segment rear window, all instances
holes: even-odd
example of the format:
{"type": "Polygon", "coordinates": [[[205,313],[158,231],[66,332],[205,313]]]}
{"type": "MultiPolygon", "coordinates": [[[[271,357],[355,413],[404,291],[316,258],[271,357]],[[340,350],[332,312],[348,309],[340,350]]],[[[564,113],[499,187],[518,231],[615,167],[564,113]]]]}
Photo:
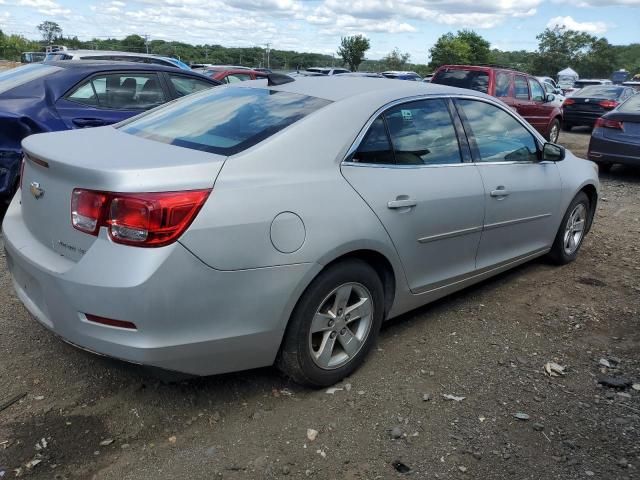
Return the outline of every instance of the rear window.
{"type": "Polygon", "coordinates": [[[39,78],[45,77],[61,70],[62,68],[49,65],[39,64],[29,64],[29,65],[18,67],[0,72],[0,94],[39,78]]]}
{"type": "Polygon", "coordinates": [[[454,87],[470,89],[486,93],[488,93],[488,89],[489,77],[487,73],[483,71],[468,70],[460,69],[442,70],[437,73],[430,82],[433,83],[446,85],[454,87]]]}
{"type": "Polygon", "coordinates": [[[253,88],[227,88],[221,87],[194,94],[138,117],[119,126],[124,132],[168,144],[224,155],[233,155],[253,146],[331,102],[323,99],[293,93],[253,88]]]}
{"type": "Polygon", "coordinates": [[[634,95],[618,107],[618,112],[640,114],[640,95],[634,95]]]}
{"type": "Polygon", "coordinates": [[[585,87],[572,96],[577,97],[593,97],[609,99],[615,99],[619,97],[623,90],[623,87],[610,86],[594,85],[585,87]]]}

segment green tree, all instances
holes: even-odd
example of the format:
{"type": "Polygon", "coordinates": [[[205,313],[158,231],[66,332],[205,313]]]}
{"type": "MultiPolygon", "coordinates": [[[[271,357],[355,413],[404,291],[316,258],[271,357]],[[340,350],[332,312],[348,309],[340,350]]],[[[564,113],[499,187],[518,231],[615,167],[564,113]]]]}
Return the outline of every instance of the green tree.
{"type": "Polygon", "coordinates": [[[359,34],[353,36],[341,38],[341,44],[337,52],[342,58],[344,63],[347,64],[352,71],[357,71],[364,58],[366,52],[370,47],[369,39],[359,34]]]}
{"type": "Polygon", "coordinates": [[[396,47],[381,60],[384,70],[403,70],[410,58],[410,53],[403,53],[396,47]]]}
{"type": "Polygon", "coordinates": [[[52,43],[55,38],[62,37],[63,32],[61,27],[55,22],[49,21],[44,21],[36,27],[40,32],[44,41],[48,44],[52,43]]]}
{"type": "Polygon", "coordinates": [[[136,34],[132,34],[124,38],[121,42],[123,46],[125,51],[140,52],[146,52],[146,43],[144,38],[136,34]]]}
{"type": "Polygon", "coordinates": [[[450,32],[439,37],[435,44],[429,51],[431,57],[430,66],[433,70],[442,65],[449,64],[467,64],[472,63],[472,51],[471,46],[462,39],[450,32]]]}
{"type": "Polygon", "coordinates": [[[481,36],[473,31],[465,29],[457,32],[457,38],[467,44],[470,49],[470,59],[473,64],[485,64],[490,62],[490,43],[481,36]]]}
{"type": "Polygon", "coordinates": [[[614,70],[618,68],[617,51],[605,38],[598,38],[589,34],[568,29],[563,26],[557,26],[552,29],[548,28],[536,37],[540,43],[532,64],[533,73],[541,75],[553,75],[562,69],[571,66],[583,77],[609,77],[614,70]]]}

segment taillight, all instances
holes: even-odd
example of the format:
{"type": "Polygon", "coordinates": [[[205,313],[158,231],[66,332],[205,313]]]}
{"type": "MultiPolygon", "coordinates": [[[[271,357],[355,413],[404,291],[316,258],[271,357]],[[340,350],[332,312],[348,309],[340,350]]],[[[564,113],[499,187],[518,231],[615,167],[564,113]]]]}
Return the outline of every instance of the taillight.
{"type": "Polygon", "coordinates": [[[612,120],[601,117],[597,119],[594,128],[606,128],[619,130],[624,131],[624,123],[616,120],[612,120]]]}
{"type": "Polygon", "coordinates": [[[617,101],[613,100],[604,100],[600,102],[599,101],[599,105],[604,108],[607,109],[611,109],[616,108],[619,104],[617,101]]]}
{"type": "Polygon", "coordinates": [[[563,105],[564,106],[572,105],[575,104],[575,100],[570,98],[568,98],[564,100],[563,105]]]}
{"type": "Polygon", "coordinates": [[[121,193],[99,192],[81,189],[74,189],[72,197],[72,223],[75,228],[86,233],[97,235],[101,226],[107,227],[112,240],[117,243],[147,247],[158,247],[167,245],[175,241],[189,226],[207,199],[211,189],[177,192],[141,193],[121,193]]]}
{"type": "Polygon", "coordinates": [[[72,194],[71,208],[72,224],[76,229],[93,235],[97,235],[104,218],[104,208],[108,200],[108,195],[105,193],[81,189],[75,189],[72,194]]]}

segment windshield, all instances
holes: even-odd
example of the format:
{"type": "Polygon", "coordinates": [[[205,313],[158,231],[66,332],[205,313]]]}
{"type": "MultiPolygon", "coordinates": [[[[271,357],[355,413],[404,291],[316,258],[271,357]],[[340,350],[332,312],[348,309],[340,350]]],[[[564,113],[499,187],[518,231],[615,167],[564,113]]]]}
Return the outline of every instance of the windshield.
{"type": "Polygon", "coordinates": [[[574,95],[574,97],[593,97],[609,99],[615,99],[619,96],[623,89],[621,87],[611,86],[594,85],[585,87],[574,95]]]}
{"type": "Polygon", "coordinates": [[[221,87],[197,93],[119,125],[124,132],[168,144],[225,155],[233,155],[255,145],[320,108],[332,102],[322,99],[293,93],[254,88],[221,87]]]}
{"type": "Polygon", "coordinates": [[[624,113],[631,113],[640,114],[640,95],[634,95],[627,100],[618,107],[618,111],[624,113]]]}
{"type": "Polygon", "coordinates": [[[38,79],[62,70],[61,68],[49,65],[39,64],[29,64],[24,66],[18,67],[0,72],[0,94],[27,83],[28,82],[38,79]]]}
{"type": "Polygon", "coordinates": [[[446,85],[454,87],[470,89],[486,93],[488,93],[488,86],[489,78],[487,73],[483,71],[467,70],[459,69],[441,70],[432,78],[431,83],[446,85]]]}
{"type": "Polygon", "coordinates": [[[45,61],[50,62],[48,61],[53,61],[68,60],[72,59],[72,56],[61,52],[57,52],[59,53],[48,53],[45,58],[45,61]]]}

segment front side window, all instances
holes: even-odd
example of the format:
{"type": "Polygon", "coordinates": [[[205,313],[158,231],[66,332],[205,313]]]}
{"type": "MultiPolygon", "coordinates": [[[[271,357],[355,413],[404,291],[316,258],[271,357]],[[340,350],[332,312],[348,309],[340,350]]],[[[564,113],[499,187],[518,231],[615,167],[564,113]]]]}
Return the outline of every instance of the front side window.
{"type": "Polygon", "coordinates": [[[533,79],[529,79],[529,83],[531,90],[531,96],[533,101],[543,102],[546,96],[544,91],[539,82],[533,79]]]}
{"type": "Polygon", "coordinates": [[[180,97],[213,87],[214,85],[203,80],[183,75],[169,74],[169,78],[178,95],[180,97]]]}
{"type": "Polygon", "coordinates": [[[304,95],[258,88],[219,87],[188,96],[169,104],[165,108],[158,109],[120,124],[118,128],[127,133],[167,144],[224,155],[233,155],[257,144],[315,111],[331,103],[327,100],[304,95]]]}
{"type": "Polygon", "coordinates": [[[532,162],[538,160],[537,145],[534,137],[523,125],[507,112],[498,107],[488,103],[474,100],[458,99],[456,103],[466,121],[465,129],[471,129],[466,134],[474,139],[477,147],[480,162],[532,162]]]}
{"type": "Polygon", "coordinates": [[[511,74],[504,72],[498,72],[496,75],[496,79],[495,96],[500,98],[501,97],[509,97],[511,84],[511,74]]]}
{"type": "Polygon", "coordinates": [[[92,107],[125,110],[145,110],[159,105],[166,102],[166,98],[156,75],[139,73],[127,74],[118,74],[98,75],[84,82],[69,94],[66,98],[71,101],[92,107]]]}
{"type": "Polygon", "coordinates": [[[515,98],[523,100],[529,100],[529,89],[526,78],[516,74],[514,82],[514,92],[515,98]]]}

